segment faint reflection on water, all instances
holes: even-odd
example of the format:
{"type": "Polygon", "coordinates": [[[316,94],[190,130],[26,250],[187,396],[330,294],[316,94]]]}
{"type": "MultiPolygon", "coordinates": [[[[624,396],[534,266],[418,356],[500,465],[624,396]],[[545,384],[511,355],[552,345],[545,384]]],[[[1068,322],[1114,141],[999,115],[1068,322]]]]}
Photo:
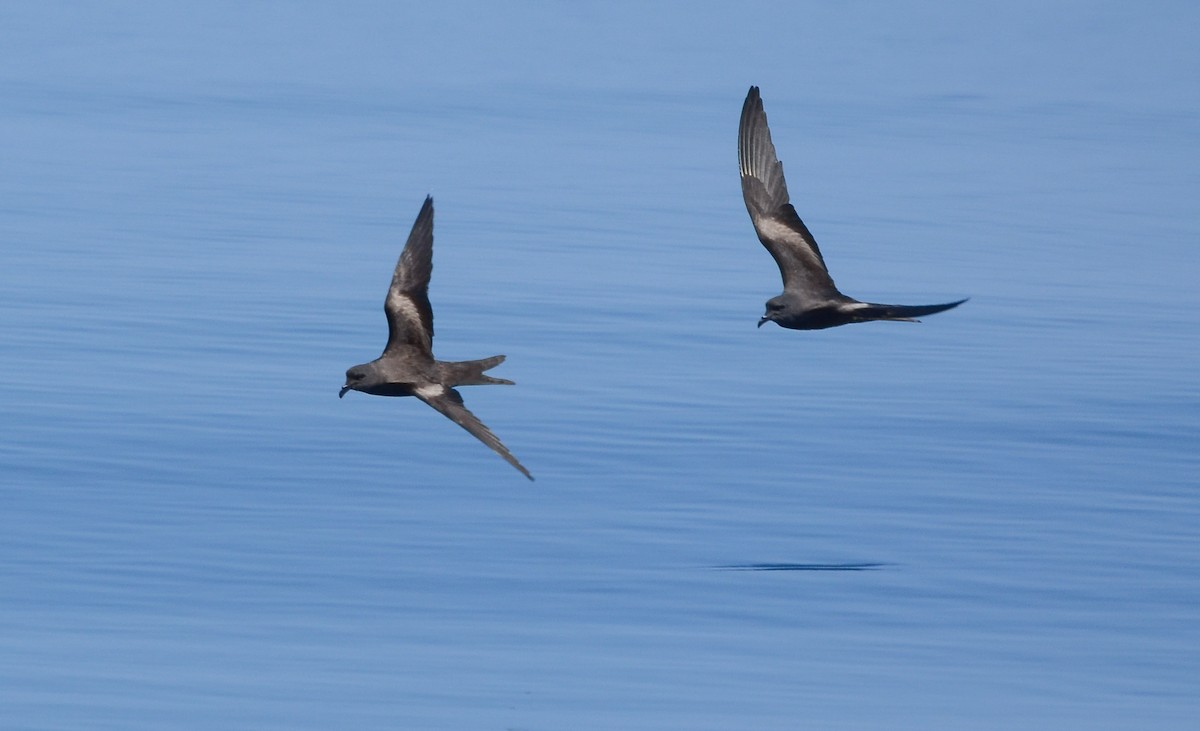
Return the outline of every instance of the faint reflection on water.
{"type": "Polygon", "coordinates": [[[862,571],[879,569],[892,564],[876,563],[817,564],[789,563],[758,563],[752,564],[717,566],[712,568],[728,570],[765,571],[862,571]]]}

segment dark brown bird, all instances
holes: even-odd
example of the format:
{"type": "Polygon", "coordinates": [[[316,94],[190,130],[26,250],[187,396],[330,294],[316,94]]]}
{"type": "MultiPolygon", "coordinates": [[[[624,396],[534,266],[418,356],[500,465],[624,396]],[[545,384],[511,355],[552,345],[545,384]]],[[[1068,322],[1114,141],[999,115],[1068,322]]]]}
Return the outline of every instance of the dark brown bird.
{"type": "Polygon", "coordinates": [[[504,361],[504,354],[478,360],[455,362],[437,361],[432,354],[433,315],[427,292],[432,269],[433,198],[427,197],[418,215],[404,249],[397,263],[384,306],[389,332],[388,341],[380,357],[368,363],[354,366],[347,371],[345,384],[339,392],[339,399],[351,390],[382,396],[415,396],[466,430],[496,452],[529,479],[533,477],[486,426],[465,406],[456,386],[492,384],[514,385],[512,381],[488,376],[483,373],[504,361]]]}
{"type": "Polygon", "coordinates": [[[752,86],[744,103],[739,128],[739,159],[744,200],[759,240],[776,261],[783,279],[784,292],[766,302],[766,310],[758,325],[771,321],[789,329],[812,330],[874,320],[893,320],[916,322],[915,318],[948,310],[961,304],[965,299],[949,303],[917,306],[880,304],[863,302],[844,295],[835,286],[816,242],[790,202],[781,162],[777,158],[758,88],[752,86]]]}

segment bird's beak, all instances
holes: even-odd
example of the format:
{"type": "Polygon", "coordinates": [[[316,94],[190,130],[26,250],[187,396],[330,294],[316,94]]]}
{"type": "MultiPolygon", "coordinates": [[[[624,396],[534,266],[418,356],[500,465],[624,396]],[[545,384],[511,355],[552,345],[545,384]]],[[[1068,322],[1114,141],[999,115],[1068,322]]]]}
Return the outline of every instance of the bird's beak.
{"type": "Polygon", "coordinates": [[[340,390],[338,396],[340,398],[344,397],[344,395],[352,388],[348,385],[344,385],[340,390]]]}
{"type": "Polygon", "coordinates": [[[761,328],[763,324],[771,319],[764,315],[757,323],[757,327],[761,328]]]}

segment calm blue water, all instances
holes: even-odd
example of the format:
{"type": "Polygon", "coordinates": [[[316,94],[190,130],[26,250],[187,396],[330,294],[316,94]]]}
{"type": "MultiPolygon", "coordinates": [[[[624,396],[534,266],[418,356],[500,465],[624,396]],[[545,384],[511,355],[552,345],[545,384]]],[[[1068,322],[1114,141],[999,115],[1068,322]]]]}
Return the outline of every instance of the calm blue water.
{"type": "Polygon", "coordinates": [[[0,729],[394,729],[1191,728],[1200,712],[1200,291],[1196,286],[1200,58],[1191,35],[1200,13],[1184,3],[1145,14],[1078,3],[981,8],[873,3],[802,7],[456,5],[435,9],[256,4],[82,6],[50,3],[0,11],[0,475],[0,729]],[[773,262],[755,239],[740,197],[735,151],[738,114],[749,84],[760,84],[793,197],[845,292],[880,302],[972,301],[920,325],[880,323],[805,334],[754,324],[780,283],[773,262]],[[538,477],[531,484],[471,437],[414,399],[336,398],[345,368],[376,356],[387,337],[381,305],[395,259],[426,192],[438,206],[432,290],[440,358],[509,357],[495,372],[518,386],[465,389],[467,403],[538,477]]]}

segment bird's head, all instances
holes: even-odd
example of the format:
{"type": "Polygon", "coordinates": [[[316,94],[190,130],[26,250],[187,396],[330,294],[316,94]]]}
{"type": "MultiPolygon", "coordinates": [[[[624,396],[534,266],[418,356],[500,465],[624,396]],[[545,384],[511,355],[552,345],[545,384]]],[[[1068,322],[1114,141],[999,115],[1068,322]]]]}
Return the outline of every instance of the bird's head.
{"type": "Polygon", "coordinates": [[[366,364],[353,367],[347,370],[345,383],[338,393],[340,399],[350,390],[363,390],[371,384],[371,379],[373,371],[369,364],[366,364]]]}
{"type": "Polygon", "coordinates": [[[758,322],[758,328],[769,321],[776,321],[782,314],[786,306],[783,295],[767,300],[765,312],[758,322]]]}

